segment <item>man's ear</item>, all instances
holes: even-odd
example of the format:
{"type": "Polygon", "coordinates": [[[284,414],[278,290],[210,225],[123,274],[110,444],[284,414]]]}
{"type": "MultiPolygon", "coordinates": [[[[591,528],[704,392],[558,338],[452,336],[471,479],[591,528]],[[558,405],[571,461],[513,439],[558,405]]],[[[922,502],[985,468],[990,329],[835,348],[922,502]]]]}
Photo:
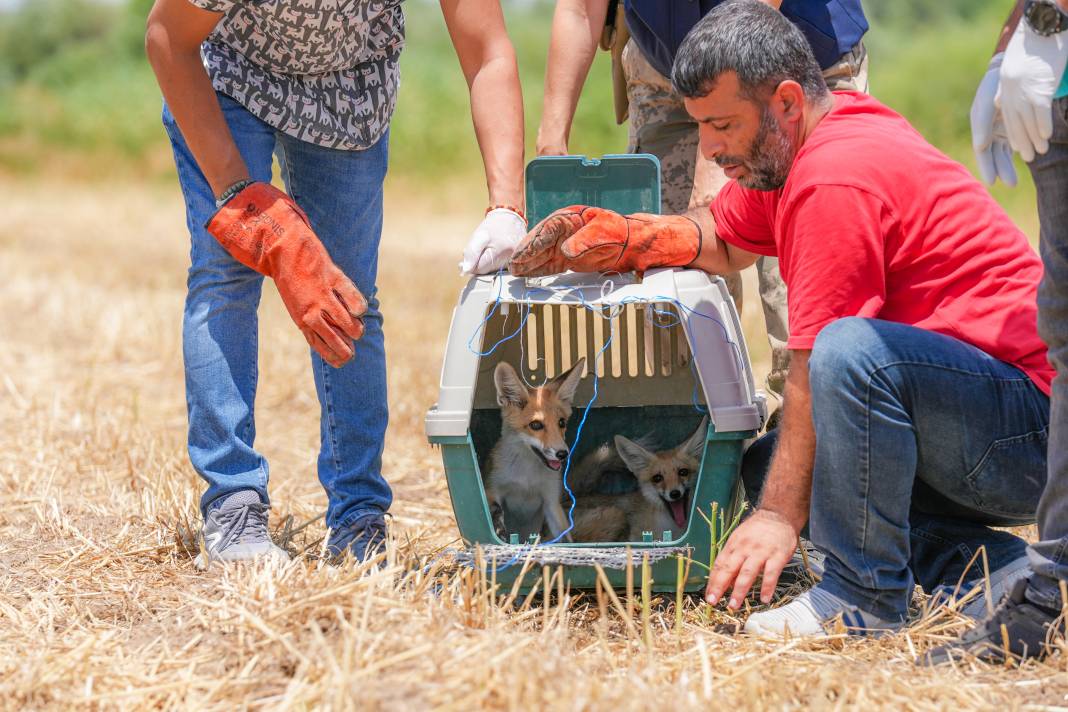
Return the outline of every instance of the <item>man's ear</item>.
{"type": "Polygon", "coordinates": [[[550,388],[556,390],[560,399],[570,404],[573,400],[576,390],[581,380],[585,357],[578,360],[569,370],[559,375],[546,385],[550,388]]]}
{"type": "Polygon", "coordinates": [[[618,452],[624,463],[631,472],[636,474],[645,469],[654,457],[654,454],[635,442],[621,435],[616,435],[614,439],[615,445],[618,452]]]}
{"type": "Polygon", "coordinates": [[[771,110],[786,122],[798,122],[802,120],[806,99],[804,91],[798,82],[791,80],[783,80],[776,88],[771,98],[771,110]]]}
{"type": "Polygon", "coordinates": [[[529,392],[512,365],[502,361],[495,367],[494,378],[497,394],[497,402],[499,406],[513,405],[520,408],[524,407],[529,399],[529,392]]]}

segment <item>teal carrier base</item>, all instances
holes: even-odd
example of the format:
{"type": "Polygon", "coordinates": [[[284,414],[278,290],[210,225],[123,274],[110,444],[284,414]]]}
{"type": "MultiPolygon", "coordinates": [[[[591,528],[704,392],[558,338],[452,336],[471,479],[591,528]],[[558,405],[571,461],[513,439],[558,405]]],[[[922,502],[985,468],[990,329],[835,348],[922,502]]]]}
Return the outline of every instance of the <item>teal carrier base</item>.
{"type": "MultiPolygon", "coordinates": [[[[594,588],[599,565],[614,588],[625,586],[628,564],[639,568],[644,557],[650,564],[654,591],[676,591],[680,556],[708,565],[712,546],[708,518],[714,504],[729,522],[740,503],[739,471],[744,443],[761,429],[766,414],[763,394],[755,390],[738,314],[722,280],[694,270],[662,269],[636,275],[567,274],[536,280],[493,275],[473,278],[463,290],[453,314],[437,402],[425,417],[429,441],[440,448],[458,528],[468,550],[460,559],[495,571],[496,582],[508,591],[524,568],[533,567],[518,588],[527,593],[545,565],[562,566],[566,583],[573,588],[594,588]],[[710,424],[698,476],[692,487],[686,531],[646,532],[641,541],[548,544],[501,540],[494,531],[483,484],[483,469],[500,434],[501,420],[493,378],[494,368],[502,361],[513,365],[529,384],[538,385],[570,368],[581,358],[586,358],[585,373],[577,392],[567,434],[573,464],[618,433],[632,439],[650,438],[664,448],[684,442],[707,414],[710,424]],[[592,399],[579,440],[575,434],[592,399]]],[[[659,169],[653,157],[622,156],[593,161],[575,157],[536,160],[527,167],[527,192],[533,223],[557,208],[576,203],[599,205],[623,212],[659,212],[659,169]]],[[[708,575],[701,566],[687,565],[686,591],[700,590],[708,575]]]]}

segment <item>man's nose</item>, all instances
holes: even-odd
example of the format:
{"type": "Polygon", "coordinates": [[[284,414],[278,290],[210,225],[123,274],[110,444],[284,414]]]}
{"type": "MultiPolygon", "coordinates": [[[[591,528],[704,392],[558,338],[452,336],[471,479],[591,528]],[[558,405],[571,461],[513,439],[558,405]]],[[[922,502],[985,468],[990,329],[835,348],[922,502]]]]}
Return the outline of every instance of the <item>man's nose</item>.
{"type": "Polygon", "coordinates": [[[699,133],[699,147],[704,158],[709,161],[714,161],[716,157],[724,152],[724,144],[711,129],[702,127],[699,133]]]}
{"type": "Polygon", "coordinates": [[[675,501],[679,499],[684,495],[681,489],[672,489],[668,495],[670,501],[675,501]]]}

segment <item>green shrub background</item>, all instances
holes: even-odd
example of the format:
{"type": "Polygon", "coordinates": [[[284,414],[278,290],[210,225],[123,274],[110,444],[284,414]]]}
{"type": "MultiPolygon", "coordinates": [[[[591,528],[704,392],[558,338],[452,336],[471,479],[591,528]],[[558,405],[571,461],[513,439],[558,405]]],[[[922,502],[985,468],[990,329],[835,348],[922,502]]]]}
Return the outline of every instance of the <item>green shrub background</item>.
{"type": "MultiPolygon", "coordinates": [[[[159,124],[160,96],[142,51],[144,20],[152,0],[132,0],[102,4],[88,0],[30,0],[0,13],[0,172],[24,177],[57,173],[88,180],[163,179],[171,175],[166,139],[159,124]]],[[[873,27],[866,38],[871,60],[871,91],[877,98],[907,116],[932,143],[972,168],[968,109],[1012,0],[870,0],[864,4],[873,27]]],[[[467,92],[436,1],[406,1],[408,40],[402,61],[402,87],[391,136],[391,176],[429,189],[479,179],[481,168],[469,116],[467,92]]],[[[552,2],[504,0],[510,33],[517,50],[525,98],[528,155],[532,154],[540,107],[545,58],[552,11],[552,2]]],[[[596,155],[624,150],[627,130],[615,125],[612,115],[607,55],[600,52],[582,97],[572,135],[572,151],[596,155]]],[[[1012,191],[998,185],[993,192],[1030,233],[1034,227],[1034,195],[1025,166],[1018,164],[1022,186],[1012,191]]]]}

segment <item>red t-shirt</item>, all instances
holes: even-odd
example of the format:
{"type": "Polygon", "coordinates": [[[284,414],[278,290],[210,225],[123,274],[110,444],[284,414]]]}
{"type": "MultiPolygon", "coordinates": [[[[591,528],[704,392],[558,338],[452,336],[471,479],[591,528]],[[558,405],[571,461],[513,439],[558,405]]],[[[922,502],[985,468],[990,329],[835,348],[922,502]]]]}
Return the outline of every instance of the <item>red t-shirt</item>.
{"type": "Polygon", "coordinates": [[[797,154],[784,187],[776,191],[755,191],[729,181],[712,205],[718,236],[731,244],[757,254],[780,257],[780,271],[788,289],[789,349],[811,349],[818,332],[831,321],[848,316],[876,318],[907,324],[955,337],[1023,370],[1048,395],[1054,373],[1037,332],[1036,289],[1042,275],[1042,264],[1027,240],[987,191],[966,169],[930,145],[904,118],[865,94],[836,91],[834,108],[820,121],[797,154]]]}

